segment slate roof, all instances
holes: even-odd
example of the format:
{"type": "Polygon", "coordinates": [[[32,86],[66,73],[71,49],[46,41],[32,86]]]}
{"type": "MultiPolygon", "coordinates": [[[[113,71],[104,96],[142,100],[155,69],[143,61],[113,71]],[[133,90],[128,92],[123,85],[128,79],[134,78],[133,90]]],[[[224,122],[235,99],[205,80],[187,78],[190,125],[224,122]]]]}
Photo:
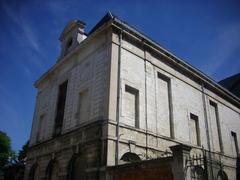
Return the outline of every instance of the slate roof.
{"type": "Polygon", "coordinates": [[[219,82],[220,86],[221,85],[237,96],[240,98],[240,73],[233,75],[227,78],[220,81],[219,82]]]}
{"type": "Polygon", "coordinates": [[[221,84],[217,82],[207,75],[200,70],[183,60],[179,58],[167,50],[162,47],[159,43],[153,40],[139,31],[134,27],[130,25],[126,22],[122,20],[109,11],[91,30],[88,34],[89,37],[92,33],[93,33],[99,28],[106,23],[110,21],[117,23],[120,26],[126,29],[130,32],[137,36],[141,39],[144,39],[145,42],[147,42],[153,46],[153,47],[158,49],[163,54],[167,56],[178,64],[182,65],[183,66],[187,69],[195,73],[203,79],[216,87],[232,97],[236,102],[237,100],[239,105],[240,101],[239,96],[232,92],[221,84]]]}

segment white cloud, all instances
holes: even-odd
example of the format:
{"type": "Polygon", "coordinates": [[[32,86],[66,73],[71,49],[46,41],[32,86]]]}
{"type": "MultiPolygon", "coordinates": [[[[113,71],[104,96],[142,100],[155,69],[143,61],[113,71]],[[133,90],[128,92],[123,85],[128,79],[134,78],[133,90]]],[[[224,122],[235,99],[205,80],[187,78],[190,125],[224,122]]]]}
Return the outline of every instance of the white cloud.
{"type": "Polygon", "coordinates": [[[33,24],[31,22],[27,20],[25,13],[21,13],[21,7],[20,7],[16,10],[14,9],[5,2],[3,0],[2,4],[2,8],[6,14],[13,24],[13,28],[9,28],[9,33],[14,36],[15,41],[18,46],[22,47],[23,51],[23,52],[20,53],[24,56],[24,61],[22,62],[18,62],[18,68],[19,66],[28,79],[32,80],[33,75],[33,71],[30,67],[34,66],[35,67],[40,70],[40,69],[43,70],[44,66],[43,58],[44,59],[46,59],[46,57],[40,46],[39,39],[34,28],[31,24],[33,24]]]}
{"type": "MultiPolygon", "coordinates": [[[[223,68],[226,63],[230,60],[233,54],[240,50],[240,35],[239,37],[240,31],[240,23],[235,23],[237,24],[233,24],[229,25],[221,30],[217,37],[216,41],[217,42],[211,43],[215,45],[212,49],[210,53],[209,62],[206,66],[205,68],[208,73],[212,76],[223,68]]],[[[236,58],[235,62],[231,62],[231,63],[235,64],[240,60],[236,58]]]]}
{"type": "Polygon", "coordinates": [[[33,74],[29,67],[23,64],[20,64],[20,66],[21,66],[24,73],[27,77],[28,79],[32,80],[33,74]]]}
{"type": "MultiPolygon", "coordinates": [[[[25,41],[21,42],[22,43],[27,43],[27,46],[31,48],[33,50],[40,56],[43,58],[44,58],[44,56],[39,44],[38,38],[34,30],[34,29],[26,19],[28,19],[23,16],[23,14],[18,13],[11,8],[8,4],[3,1],[2,3],[2,7],[5,12],[7,15],[17,27],[19,27],[21,34],[18,34],[18,36],[23,36],[25,41]]],[[[20,10],[20,7],[19,8],[20,10]]]]}

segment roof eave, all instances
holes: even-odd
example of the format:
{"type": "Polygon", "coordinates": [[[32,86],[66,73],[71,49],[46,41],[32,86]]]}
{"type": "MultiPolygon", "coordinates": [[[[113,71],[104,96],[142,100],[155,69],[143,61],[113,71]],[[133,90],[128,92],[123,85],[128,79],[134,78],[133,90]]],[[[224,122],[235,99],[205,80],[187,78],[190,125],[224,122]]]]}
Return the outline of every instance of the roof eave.
{"type": "Polygon", "coordinates": [[[202,80],[204,84],[204,82],[219,88],[217,89],[221,91],[224,93],[229,96],[240,105],[240,99],[232,93],[220,85],[215,81],[211,78],[196,68],[187,63],[183,60],[179,58],[162,47],[156,42],[152,40],[143,34],[138,31],[134,28],[123,21],[115,17],[114,19],[113,17],[113,23],[114,23],[123,27],[137,35],[139,39],[144,39],[145,44],[146,42],[156,47],[170,59],[174,62],[178,64],[180,64],[185,67],[185,69],[189,71],[191,73],[196,76],[197,74],[202,80]]]}

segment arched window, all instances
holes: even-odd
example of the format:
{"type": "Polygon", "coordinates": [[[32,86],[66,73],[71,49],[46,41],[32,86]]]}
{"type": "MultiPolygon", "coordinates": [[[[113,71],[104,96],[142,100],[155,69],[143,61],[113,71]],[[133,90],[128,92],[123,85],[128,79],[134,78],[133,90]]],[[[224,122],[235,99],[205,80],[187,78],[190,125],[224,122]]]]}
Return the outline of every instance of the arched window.
{"type": "Polygon", "coordinates": [[[228,180],[228,178],[226,174],[223,170],[221,170],[218,172],[217,179],[218,180],[228,180]]]}
{"type": "Polygon", "coordinates": [[[39,176],[39,167],[37,163],[33,164],[30,170],[29,176],[29,180],[39,180],[40,179],[39,176]]]}
{"type": "Polygon", "coordinates": [[[58,160],[53,159],[52,161],[51,159],[47,167],[46,172],[46,176],[47,180],[57,180],[60,178],[58,177],[59,171],[59,165],[57,161],[58,160]]]}
{"type": "Polygon", "coordinates": [[[84,155],[82,154],[74,154],[69,163],[68,172],[68,180],[82,180],[82,179],[84,180],[85,178],[86,161],[84,155]]]}
{"type": "Polygon", "coordinates": [[[73,41],[72,37],[70,37],[67,42],[66,47],[66,49],[69,49],[72,45],[73,41]]]}
{"type": "Polygon", "coordinates": [[[134,153],[128,152],[126,153],[122,156],[120,160],[127,162],[134,162],[141,161],[140,157],[136,154],[134,153]]]}
{"type": "Polygon", "coordinates": [[[194,166],[192,169],[192,177],[194,177],[194,179],[203,180],[207,179],[205,178],[205,174],[204,169],[200,166],[194,166]]]}

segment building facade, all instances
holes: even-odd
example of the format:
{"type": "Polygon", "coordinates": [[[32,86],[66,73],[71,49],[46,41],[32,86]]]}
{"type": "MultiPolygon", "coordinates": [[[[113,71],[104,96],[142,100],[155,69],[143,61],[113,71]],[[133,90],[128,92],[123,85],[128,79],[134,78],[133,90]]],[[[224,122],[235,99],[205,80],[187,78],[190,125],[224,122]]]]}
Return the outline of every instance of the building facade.
{"type": "Polygon", "coordinates": [[[109,12],[99,22],[87,35],[84,31],[84,23],[80,21],[71,21],[65,28],[60,36],[61,46],[61,54],[55,65],[36,81],[35,86],[38,90],[25,172],[25,179],[62,179],[165,179],[226,179],[233,180],[237,179],[237,162],[239,151],[240,121],[240,99],[196,69],[175,56],[150,39],[109,12]]]}

